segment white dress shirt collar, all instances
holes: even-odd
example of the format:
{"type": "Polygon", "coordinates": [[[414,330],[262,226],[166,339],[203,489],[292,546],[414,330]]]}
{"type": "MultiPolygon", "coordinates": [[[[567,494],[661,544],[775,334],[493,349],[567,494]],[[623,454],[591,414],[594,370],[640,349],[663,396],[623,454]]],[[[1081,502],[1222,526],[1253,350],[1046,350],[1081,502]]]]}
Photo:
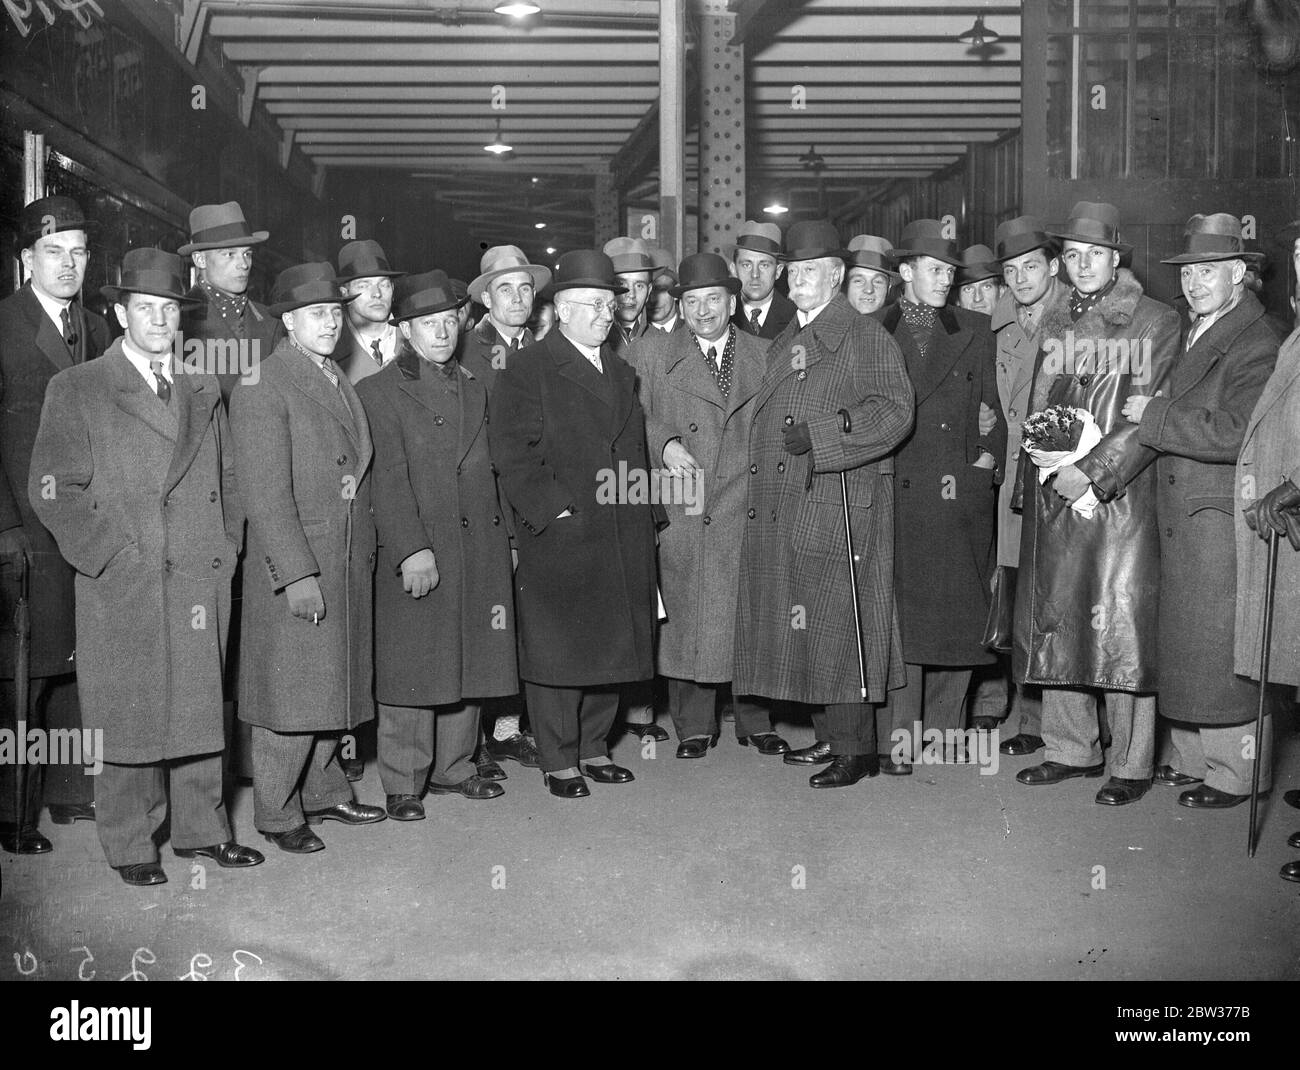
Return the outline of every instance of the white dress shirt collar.
{"type": "Polygon", "coordinates": [[[61,301],[43,292],[33,285],[32,291],[51,320],[56,325],[61,335],[64,331],[61,317],[63,310],[69,307],[70,301],[61,301]]]}
{"type": "Polygon", "coordinates": [[[163,355],[152,355],[139,350],[131,341],[129,335],[124,335],[122,339],[122,352],[141,375],[151,390],[156,390],[156,384],[151,364],[155,362],[162,362],[162,376],[167,382],[175,384],[170,353],[163,355]]]}
{"type": "Polygon", "coordinates": [[[829,304],[831,299],[806,313],[802,310],[797,310],[798,324],[801,329],[805,327],[817,317],[829,304]]]}

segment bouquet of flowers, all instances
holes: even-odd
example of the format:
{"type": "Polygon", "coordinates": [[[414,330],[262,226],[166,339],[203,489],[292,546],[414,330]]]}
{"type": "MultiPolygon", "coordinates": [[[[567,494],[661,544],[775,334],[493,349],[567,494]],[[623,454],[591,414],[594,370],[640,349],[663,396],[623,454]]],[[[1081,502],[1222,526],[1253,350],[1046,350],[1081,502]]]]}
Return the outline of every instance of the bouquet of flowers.
{"type": "MultiPolygon", "coordinates": [[[[1094,417],[1087,409],[1060,405],[1055,405],[1031,415],[1022,423],[1022,448],[1039,470],[1039,482],[1044,483],[1060,469],[1073,464],[1085,456],[1100,442],[1102,435],[1094,417]]],[[[1070,506],[1082,516],[1090,519],[1099,501],[1090,488],[1070,506]]]]}

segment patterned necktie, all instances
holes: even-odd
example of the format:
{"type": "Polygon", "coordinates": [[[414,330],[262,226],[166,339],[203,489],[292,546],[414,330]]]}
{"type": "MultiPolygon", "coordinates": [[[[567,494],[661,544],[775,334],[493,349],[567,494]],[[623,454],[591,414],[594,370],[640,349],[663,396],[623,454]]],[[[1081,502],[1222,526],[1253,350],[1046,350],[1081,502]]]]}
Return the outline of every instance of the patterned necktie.
{"type": "Polygon", "coordinates": [[[61,312],[61,319],[63,338],[66,344],[70,350],[74,350],[79,340],[78,335],[72,324],[69,307],[65,306],[61,312]]]}
{"type": "Polygon", "coordinates": [[[724,399],[729,396],[734,362],[734,334],[729,332],[720,363],[719,364],[716,346],[711,346],[706,354],[701,350],[701,354],[724,399]]]}
{"type": "Polygon", "coordinates": [[[1033,312],[1029,307],[1022,306],[1017,309],[1017,319],[1023,333],[1027,336],[1032,335],[1034,317],[1033,312]]]}
{"type": "Polygon", "coordinates": [[[320,365],[322,372],[335,388],[339,390],[339,380],[338,367],[329,357],[325,357],[320,365]]]}
{"type": "Polygon", "coordinates": [[[171,385],[163,375],[163,365],[161,361],[151,361],[150,367],[155,379],[155,389],[158,397],[166,404],[170,401],[172,390],[171,385]]]}
{"type": "Polygon", "coordinates": [[[757,335],[761,332],[761,321],[760,323],[761,309],[755,308],[750,310],[750,327],[753,333],[757,335]]]}
{"type": "Polygon", "coordinates": [[[380,341],[377,339],[371,341],[371,351],[377,365],[383,366],[383,355],[380,348],[380,341]]]}

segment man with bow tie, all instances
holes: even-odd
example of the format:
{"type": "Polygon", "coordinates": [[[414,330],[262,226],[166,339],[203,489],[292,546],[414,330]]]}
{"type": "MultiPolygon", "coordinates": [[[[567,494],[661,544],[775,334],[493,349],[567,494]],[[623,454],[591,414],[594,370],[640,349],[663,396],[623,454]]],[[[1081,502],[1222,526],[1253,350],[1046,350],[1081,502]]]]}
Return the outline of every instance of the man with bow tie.
{"type": "MultiPolygon", "coordinates": [[[[74,659],[74,571],[61,557],[54,539],[30,507],[26,493],[30,459],[48,383],[60,371],[99,356],[111,342],[104,319],[84,309],[78,300],[89,256],[88,222],[79,205],[67,197],[50,196],[36,200],[22,210],[16,247],[29,281],[16,293],[0,301],[0,560],[10,563],[23,551],[32,570],[30,583],[31,655],[31,719],[47,729],[80,729],[74,659]]],[[[56,824],[94,819],[93,785],[79,767],[54,765],[26,770],[26,803],[21,829],[14,811],[14,778],[19,767],[0,764],[0,846],[14,853],[43,853],[53,848],[36,826],[44,796],[56,824]]],[[[16,720],[27,720],[28,711],[15,711],[13,676],[13,571],[5,567],[0,612],[0,725],[14,731],[16,720]]]]}

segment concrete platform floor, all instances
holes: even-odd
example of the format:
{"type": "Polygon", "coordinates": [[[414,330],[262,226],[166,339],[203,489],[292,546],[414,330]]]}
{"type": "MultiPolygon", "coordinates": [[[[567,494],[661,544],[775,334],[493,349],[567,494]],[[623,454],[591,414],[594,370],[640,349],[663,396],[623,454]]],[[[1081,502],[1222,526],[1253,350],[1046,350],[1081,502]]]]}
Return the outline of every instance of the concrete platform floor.
{"type": "MultiPolygon", "coordinates": [[[[1156,787],[1137,805],[1108,809],[1092,802],[1100,780],[1076,780],[1050,789],[1018,786],[1014,772],[1038,758],[1003,758],[997,776],[980,775],[975,766],[928,766],[907,779],[882,776],[847,789],[813,791],[803,772],[740,747],[727,734],[704,761],[675,761],[673,741],[643,759],[641,745],[623,736],[613,752],[638,778],[629,786],[593,786],[588,800],[558,800],[546,793],[539,774],[507,762],[506,796],[486,802],[434,796],[424,822],[319,828],[328,850],[302,858],[279,853],[252,830],[250,791],[241,791],[233,814],[240,839],[267,851],[266,864],[246,872],[188,865],[162,849],[170,883],[153,889],[131,889],[106,867],[92,825],[43,826],[56,851],[40,857],[0,856],[0,974],[7,979],[119,979],[135,970],[154,980],[200,974],[211,979],[633,978],[1250,979],[1300,979],[1300,885],[1279,880],[1278,867],[1300,855],[1284,843],[1300,826],[1300,812],[1281,804],[1281,790],[1300,784],[1300,737],[1280,745],[1278,789],[1262,810],[1262,836],[1255,860],[1246,858],[1247,807],[1204,814],[1176,806],[1174,789],[1156,787]]],[[[362,802],[384,802],[372,764],[357,792],[362,802]]],[[[807,726],[781,726],[795,747],[812,741],[807,726]]]]}

